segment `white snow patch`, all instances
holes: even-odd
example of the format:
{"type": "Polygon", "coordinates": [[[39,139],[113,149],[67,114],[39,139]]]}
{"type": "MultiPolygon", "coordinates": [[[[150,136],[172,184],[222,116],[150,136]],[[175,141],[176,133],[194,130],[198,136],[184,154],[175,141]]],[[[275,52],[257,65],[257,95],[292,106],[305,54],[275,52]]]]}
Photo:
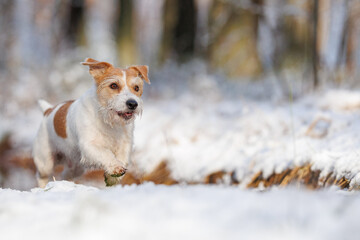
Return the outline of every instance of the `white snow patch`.
{"type": "Polygon", "coordinates": [[[198,101],[197,96],[187,95],[174,100],[160,101],[145,101],[145,110],[141,119],[137,121],[135,133],[135,151],[134,160],[136,167],[146,172],[150,171],[159,163],[164,160],[168,161],[173,175],[177,180],[192,181],[201,181],[206,175],[218,170],[237,171],[239,180],[246,182],[251,175],[259,171],[263,171],[263,176],[267,177],[274,172],[278,173],[287,168],[308,163],[314,164],[312,168],[323,170],[324,177],[331,172],[338,176],[354,177],[360,171],[360,160],[358,150],[360,146],[360,139],[358,133],[360,129],[360,112],[356,107],[360,102],[360,92],[341,90],[329,90],[331,91],[306,96],[293,103],[289,102],[274,103],[247,99],[238,99],[215,101],[198,101]],[[308,135],[309,127],[315,122],[312,133],[308,135]]]}
{"type": "Polygon", "coordinates": [[[335,110],[356,110],[360,109],[360,93],[359,91],[339,90],[330,90],[325,93],[319,100],[319,106],[323,108],[335,110]]]}
{"type": "Polygon", "coordinates": [[[360,233],[357,223],[360,216],[360,194],[354,193],[345,195],[340,192],[330,191],[311,192],[297,189],[276,190],[262,193],[250,191],[243,191],[236,187],[184,186],[165,186],[148,183],[140,186],[114,187],[101,190],[63,181],[50,184],[44,190],[36,189],[31,192],[23,192],[7,189],[0,189],[0,230],[2,239],[69,239],[207,239],[357,239],[360,233]]]}

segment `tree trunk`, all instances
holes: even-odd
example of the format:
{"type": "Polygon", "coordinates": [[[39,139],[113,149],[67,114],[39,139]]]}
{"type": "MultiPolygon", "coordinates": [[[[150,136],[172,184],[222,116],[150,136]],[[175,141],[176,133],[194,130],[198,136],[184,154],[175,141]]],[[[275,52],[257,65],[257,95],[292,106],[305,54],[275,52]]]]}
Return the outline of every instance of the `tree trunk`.
{"type": "Polygon", "coordinates": [[[315,0],[313,10],[313,52],[313,85],[316,89],[319,83],[318,76],[318,51],[317,47],[318,37],[318,20],[319,4],[318,0],[315,0]]]}

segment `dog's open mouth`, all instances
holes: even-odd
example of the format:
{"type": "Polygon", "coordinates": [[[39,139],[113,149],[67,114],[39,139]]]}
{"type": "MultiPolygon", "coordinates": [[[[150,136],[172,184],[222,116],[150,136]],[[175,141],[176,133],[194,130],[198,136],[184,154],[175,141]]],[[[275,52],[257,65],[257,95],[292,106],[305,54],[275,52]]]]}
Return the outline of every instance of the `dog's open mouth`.
{"type": "Polygon", "coordinates": [[[130,111],[128,112],[117,112],[118,116],[119,116],[125,119],[125,120],[129,120],[130,119],[134,116],[134,112],[130,111]]]}

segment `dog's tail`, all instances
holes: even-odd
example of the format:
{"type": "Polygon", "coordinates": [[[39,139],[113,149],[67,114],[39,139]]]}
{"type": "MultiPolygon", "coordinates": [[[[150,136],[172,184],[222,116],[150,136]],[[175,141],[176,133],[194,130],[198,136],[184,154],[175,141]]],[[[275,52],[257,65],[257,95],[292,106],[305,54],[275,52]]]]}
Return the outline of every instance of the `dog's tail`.
{"type": "Polygon", "coordinates": [[[38,105],[39,105],[43,113],[47,110],[53,107],[53,105],[52,105],[46,101],[42,99],[39,99],[38,101],[38,105]]]}

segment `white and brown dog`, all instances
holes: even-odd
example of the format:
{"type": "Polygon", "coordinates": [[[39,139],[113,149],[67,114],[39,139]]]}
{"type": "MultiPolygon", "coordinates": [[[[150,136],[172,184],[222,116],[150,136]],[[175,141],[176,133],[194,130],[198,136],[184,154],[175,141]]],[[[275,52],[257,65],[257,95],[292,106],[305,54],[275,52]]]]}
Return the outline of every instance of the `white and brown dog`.
{"type": "Polygon", "coordinates": [[[92,166],[101,168],[105,170],[105,181],[107,185],[115,185],[126,171],[132,149],[134,124],[135,116],[142,113],[142,103],[141,96],[143,92],[143,80],[150,84],[147,66],[132,66],[126,69],[115,68],[110,63],[97,61],[88,57],[82,64],[89,66],[89,71],[96,83],[78,100],[64,102],[53,107],[44,100],[40,100],[39,104],[45,114],[34,143],[33,154],[35,164],[37,168],[37,179],[40,187],[45,187],[53,173],[54,166],[58,163],[64,164],[63,179],[70,179],[82,174],[85,167],[92,166]]]}

